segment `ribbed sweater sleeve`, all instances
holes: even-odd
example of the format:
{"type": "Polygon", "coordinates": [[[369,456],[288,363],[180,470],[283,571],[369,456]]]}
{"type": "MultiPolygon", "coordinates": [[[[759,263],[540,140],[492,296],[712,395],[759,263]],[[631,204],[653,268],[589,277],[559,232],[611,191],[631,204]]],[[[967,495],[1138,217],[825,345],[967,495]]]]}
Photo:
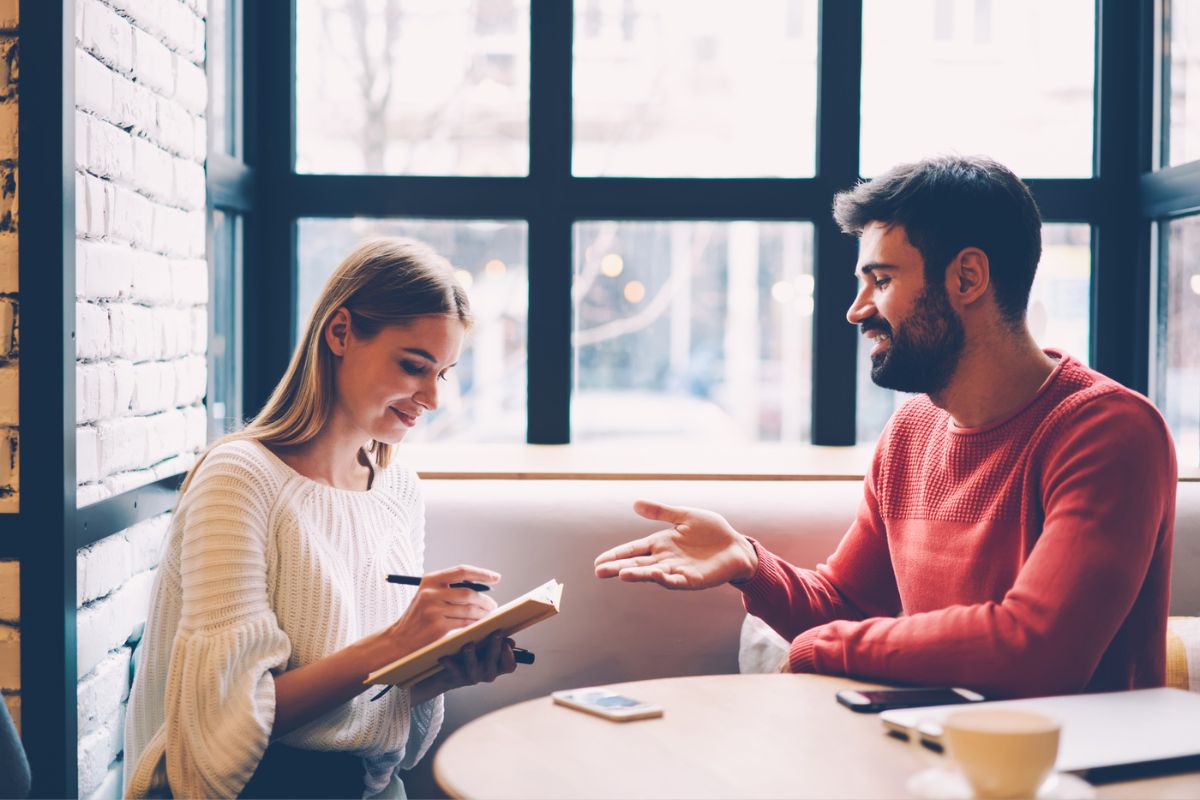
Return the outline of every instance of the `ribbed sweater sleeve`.
{"type": "Polygon", "coordinates": [[[886,530],[877,499],[877,474],[881,453],[886,446],[886,434],[876,452],[873,466],[864,483],[864,492],[854,522],[827,563],[818,565],[816,569],[799,568],[780,559],[752,539],[760,565],[751,581],[739,585],[747,611],[762,619],[784,638],[791,640],[810,628],[836,620],[860,620],[869,616],[894,615],[900,611],[900,601],[888,546],[886,530]]]}
{"type": "MultiPolygon", "coordinates": [[[[219,448],[210,453],[197,472],[187,494],[180,566],[182,605],[179,627],[170,654],[165,690],[165,763],[172,794],[185,797],[236,797],[251,776],[266,749],[273,725],[275,702],[273,672],[286,668],[292,644],[277,622],[267,590],[268,531],[271,495],[266,476],[236,448],[219,448]]],[[[137,794],[140,787],[131,781],[130,794],[137,794]]]]}

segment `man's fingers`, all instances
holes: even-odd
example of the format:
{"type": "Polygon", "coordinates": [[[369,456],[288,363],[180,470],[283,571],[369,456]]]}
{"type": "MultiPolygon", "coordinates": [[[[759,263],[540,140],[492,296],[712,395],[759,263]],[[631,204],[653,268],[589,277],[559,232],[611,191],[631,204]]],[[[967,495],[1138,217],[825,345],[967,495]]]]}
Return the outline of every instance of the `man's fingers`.
{"type": "Polygon", "coordinates": [[[644,500],[636,500],[633,507],[635,512],[645,518],[658,521],[667,522],[673,525],[681,524],[687,520],[689,515],[689,510],[681,507],[675,507],[644,500]]]}
{"type": "Polygon", "coordinates": [[[594,565],[598,567],[602,564],[616,560],[630,558],[649,554],[651,546],[652,537],[644,537],[613,548],[599,555],[594,561],[594,565]]]}
{"type": "Polygon", "coordinates": [[[613,561],[597,566],[596,570],[597,577],[613,577],[625,570],[635,567],[652,566],[660,562],[662,556],[656,555],[647,555],[613,561]]]}
{"type": "Polygon", "coordinates": [[[689,588],[689,579],[683,574],[668,571],[661,566],[651,565],[652,566],[631,567],[621,571],[619,575],[619,579],[626,582],[653,582],[670,589],[684,589],[689,588]]]}

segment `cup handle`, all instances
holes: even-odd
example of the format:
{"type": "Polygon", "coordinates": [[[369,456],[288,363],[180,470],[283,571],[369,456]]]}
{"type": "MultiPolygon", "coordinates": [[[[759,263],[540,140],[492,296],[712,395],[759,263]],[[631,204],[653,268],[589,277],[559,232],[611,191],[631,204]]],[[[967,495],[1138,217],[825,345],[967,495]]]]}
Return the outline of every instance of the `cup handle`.
{"type": "Polygon", "coordinates": [[[916,750],[921,763],[927,768],[937,769],[945,771],[957,772],[957,768],[947,755],[943,743],[940,751],[933,749],[926,744],[927,737],[926,732],[940,730],[941,722],[940,716],[930,715],[918,718],[910,730],[908,741],[916,750]]]}

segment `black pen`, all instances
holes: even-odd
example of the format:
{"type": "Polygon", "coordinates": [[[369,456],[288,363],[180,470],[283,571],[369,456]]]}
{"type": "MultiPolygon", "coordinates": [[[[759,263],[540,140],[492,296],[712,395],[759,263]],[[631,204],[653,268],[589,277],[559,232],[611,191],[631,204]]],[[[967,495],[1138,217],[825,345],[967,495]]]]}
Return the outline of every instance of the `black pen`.
{"type": "MultiPolygon", "coordinates": [[[[422,576],[394,575],[387,575],[387,580],[389,583],[414,586],[418,586],[422,580],[422,576]]],[[[465,588],[480,592],[485,592],[491,589],[490,585],[469,581],[462,581],[449,584],[451,588],[465,588]]]]}

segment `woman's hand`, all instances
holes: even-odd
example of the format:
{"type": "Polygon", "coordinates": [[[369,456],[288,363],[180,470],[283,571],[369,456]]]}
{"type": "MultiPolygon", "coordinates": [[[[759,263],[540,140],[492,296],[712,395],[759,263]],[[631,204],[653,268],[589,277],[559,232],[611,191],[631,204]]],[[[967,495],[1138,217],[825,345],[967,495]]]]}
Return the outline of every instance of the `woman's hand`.
{"type": "Polygon", "coordinates": [[[418,705],[450,690],[480,683],[490,683],[498,677],[515,671],[516,663],[513,651],[513,640],[505,638],[498,630],[477,644],[467,644],[455,656],[445,657],[438,661],[444,670],[411,688],[411,705],[418,705]]]}
{"type": "Polygon", "coordinates": [[[485,594],[466,588],[451,588],[450,584],[462,581],[472,581],[491,584],[500,581],[500,575],[492,571],[467,565],[458,566],[425,574],[412,601],[401,618],[376,635],[381,654],[378,667],[404,656],[441,638],[448,633],[484,618],[497,607],[495,601],[485,594]]]}

